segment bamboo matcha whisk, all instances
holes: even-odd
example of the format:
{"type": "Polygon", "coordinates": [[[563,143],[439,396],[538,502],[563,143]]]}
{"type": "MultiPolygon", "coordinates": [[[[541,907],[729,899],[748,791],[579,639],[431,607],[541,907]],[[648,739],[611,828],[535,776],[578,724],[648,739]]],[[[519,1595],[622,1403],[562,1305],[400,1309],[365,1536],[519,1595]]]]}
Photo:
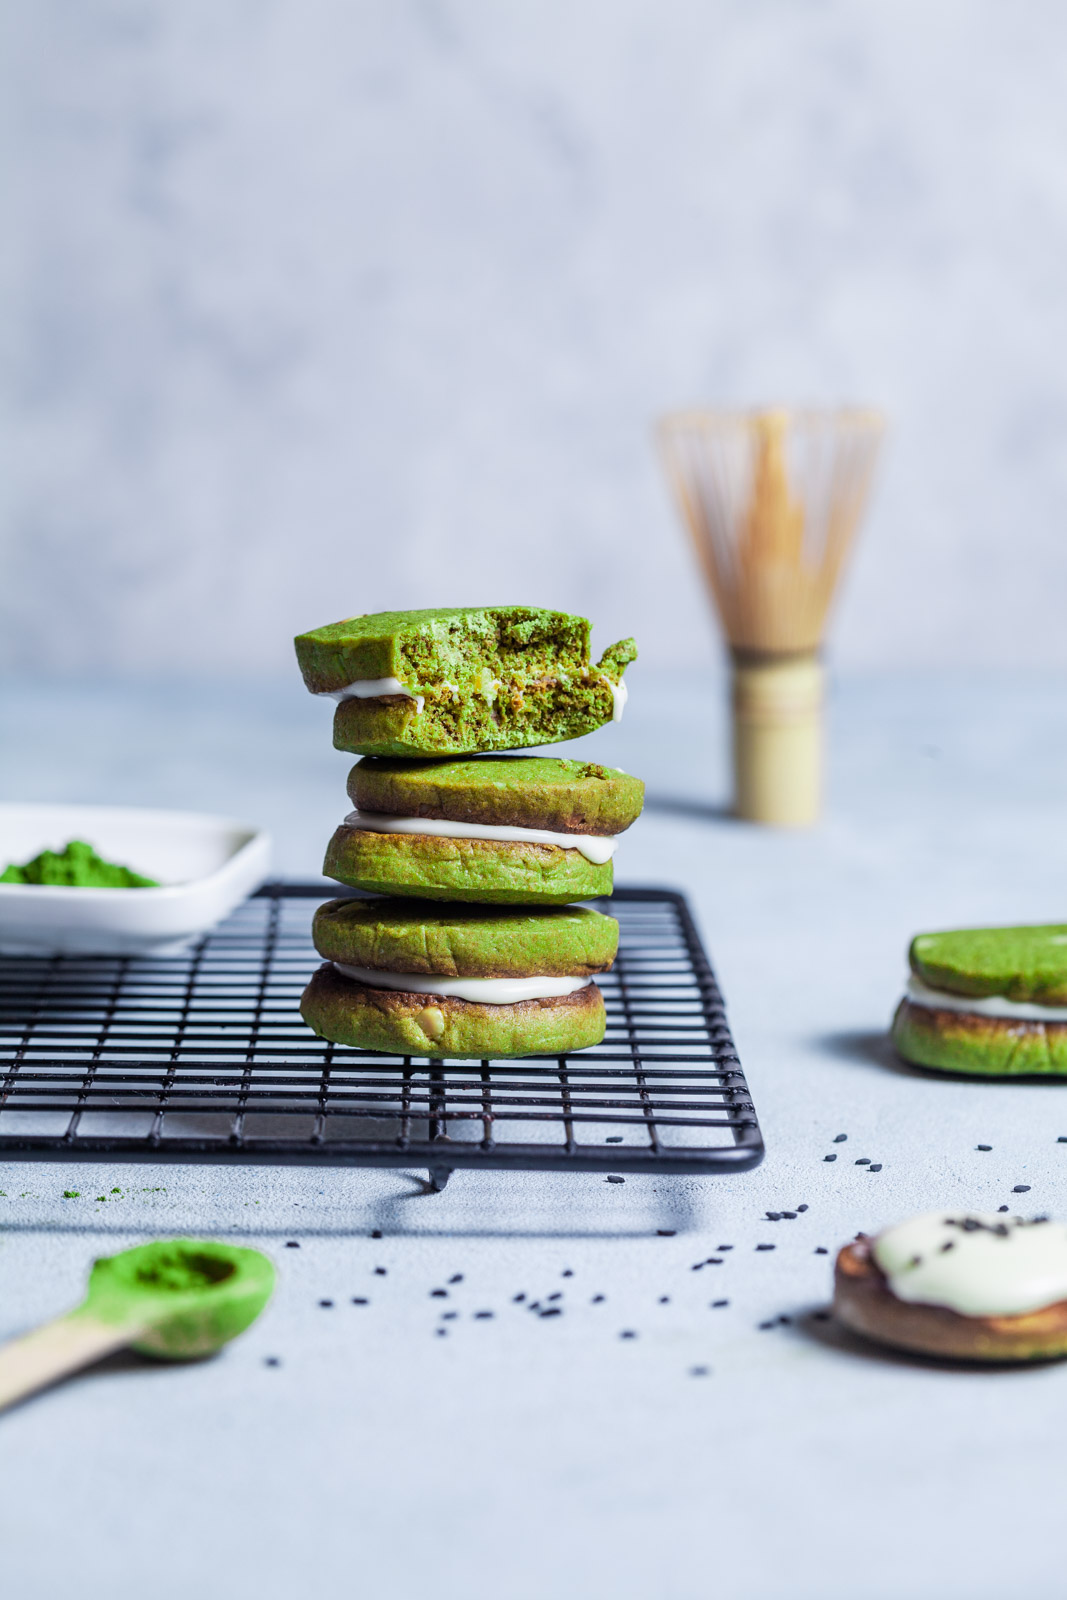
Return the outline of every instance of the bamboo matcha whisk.
{"type": "Polygon", "coordinates": [[[862,410],[767,412],[688,412],[665,418],[659,431],[668,471],[724,628],[732,654],[735,812],[750,821],[803,826],[816,820],[821,804],[823,672],[818,655],[826,618],[846,554],[865,503],[884,422],[877,413],[862,410]]]}

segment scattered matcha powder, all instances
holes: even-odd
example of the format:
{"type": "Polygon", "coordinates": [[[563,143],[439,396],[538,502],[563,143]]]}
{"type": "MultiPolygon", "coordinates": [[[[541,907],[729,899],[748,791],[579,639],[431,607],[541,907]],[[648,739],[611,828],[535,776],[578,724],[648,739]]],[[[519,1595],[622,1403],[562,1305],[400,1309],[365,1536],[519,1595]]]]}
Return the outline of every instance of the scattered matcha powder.
{"type": "Polygon", "coordinates": [[[80,1197],[80,1191],[72,1190],[63,1190],[63,1198],[67,1199],[78,1198],[80,1197]]]}
{"type": "Polygon", "coordinates": [[[136,873],[127,867],[105,861],[85,841],[73,840],[68,842],[62,852],[44,851],[22,866],[11,862],[0,875],[0,883],[34,885],[106,888],[138,888],[159,886],[156,881],[136,873]]]}

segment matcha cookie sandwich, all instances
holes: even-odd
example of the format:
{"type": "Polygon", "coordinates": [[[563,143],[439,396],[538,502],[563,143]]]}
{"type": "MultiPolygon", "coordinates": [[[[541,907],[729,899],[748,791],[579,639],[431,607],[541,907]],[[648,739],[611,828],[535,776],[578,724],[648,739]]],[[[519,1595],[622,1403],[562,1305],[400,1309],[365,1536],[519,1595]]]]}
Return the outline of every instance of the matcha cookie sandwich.
{"type": "Polygon", "coordinates": [[[940,932],[916,936],[908,952],[912,976],[892,1022],[891,1036],[900,1055],[910,1062],[947,1071],[997,1077],[1030,1075],[1067,1076],[1067,924],[940,932]]]}
{"type": "Polygon", "coordinates": [[[918,1353],[974,1361],[1023,1362],[1067,1356],[1067,1226],[1044,1217],[1026,1219],[993,1213],[929,1212],[885,1229],[872,1238],[860,1235],[840,1251],[835,1267],[834,1312],[838,1319],[854,1331],[885,1344],[918,1353]]]}
{"type": "Polygon", "coordinates": [[[613,919],[583,907],[523,909],[385,899],[351,899],[326,902],[315,913],[311,937],[326,962],[313,976],[301,1000],[301,1015],[317,1034],[337,1043],[372,1051],[405,1055],[480,1059],[569,1052],[601,1042],[606,1026],[603,1000],[593,976],[611,968],[618,946],[618,925],[613,919]]]}
{"type": "Polygon", "coordinates": [[[617,769],[555,757],[519,757],[429,761],[365,758],[352,769],[347,789],[355,807],[329,841],[323,870],[325,875],[368,892],[511,905],[558,905],[612,894],[615,841],[641,813],[644,785],[617,769]]]}
{"type": "Polygon", "coordinates": [[[613,644],[594,665],[590,656],[590,624],[583,618],[533,607],[515,606],[377,613],[350,618],[297,636],[294,646],[307,689],[335,699],[334,745],[364,755],[414,757],[466,754],[535,746],[579,737],[620,716],[627,695],[622,673],[637,654],[632,639],[613,644]]]}

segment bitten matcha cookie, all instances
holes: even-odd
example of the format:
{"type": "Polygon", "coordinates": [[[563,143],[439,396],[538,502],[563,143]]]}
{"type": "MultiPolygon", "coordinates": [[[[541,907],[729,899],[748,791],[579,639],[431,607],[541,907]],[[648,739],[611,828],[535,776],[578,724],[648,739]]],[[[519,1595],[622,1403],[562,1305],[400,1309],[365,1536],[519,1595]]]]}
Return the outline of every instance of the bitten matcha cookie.
{"type": "Polygon", "coordinates": [[[1030,1221],[998,1214],[931,1212],[886,1229],[871,1240],[862,1236],[839,1251],[835,1271],[834,1312],[852,1330],[888,1345],[935,1356],[997,1362],[1042,1360],[1067,1355],[1067,1226],[1038,1217],[1030,1221]]]}
{"type": "Polygon", "coordinates": [[[531,607],[491,607],[370,614],[316,629],[295,639],[298,661],[308,689],[336,698],[334,746],[364,754],[409,757],[472,753],[539,745],[577,737],[619,717],[626,697],[622,674],[637,653],[632,639],[611,646],[594,666],[589,653],[590,625],[586,619],[531,607]]]}
{"type": "Polygon", "coordinates": [[[909,1062],[942,1070],[989,1076],[1067,1075],[1067,925],[968,930],[920,935],[912,943],[908,957],[913,973],[893,1020],[891,1035],[898,1052],[909,1062]]]}
{"type": "Polygon", "coordinates": [[[408,900],[341,900],[320,906],[312,923],[315,947],[327,960],[306,989],[300,1006],[305,1019],[319,1035],[354,1047],[402,1054],[478,1058],[576,1050],[601,1041],[605,1026],[604,1003],[591,975],[609,969],[617,951],[618,927],[614,920],[582,907],[498,910],[480,905],[458,905],[444,910],[437,904],[408,900]]]}
{"type": "Polygon", "coordinates": [[[562,904],[611,894],[613,885],[612,859],[617,836],[640,815],[644,784],[625,773],[594,764],[545,757],[477,758],[467,760],[414,762],[368,758],[356,765],[349,778],[349,791],[357,807],[337,830],[327,849],[324,874],[369,892],[502,904],[562,904]]]}

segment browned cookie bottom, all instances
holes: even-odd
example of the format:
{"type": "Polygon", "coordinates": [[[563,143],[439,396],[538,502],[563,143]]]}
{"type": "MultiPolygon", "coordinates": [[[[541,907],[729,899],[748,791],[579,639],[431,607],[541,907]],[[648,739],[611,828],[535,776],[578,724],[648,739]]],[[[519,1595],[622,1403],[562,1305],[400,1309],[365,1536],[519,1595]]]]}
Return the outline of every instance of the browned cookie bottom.
{"type": "Polygon", "coordinates": [[[907,1302],[895,1297],[871,1253],[871,1241],[862,1238],[843,1247],[836,1260],[833,1308],[838,1319],[850,1329],[880,1343],[916,1353],[974,1361],[1002,1362],[1042,1360],[1067,1356],[1067,1301],[1061,1301],[1031,1313],[1006,1316],[969,1316],[944,1307],[907,1302]]]}
{"type": "Polygon", "coordinates": [[[317,1034],[338,1044],[391,1054],[477,1059],[571,1052],[601,1042],[607,1023],[603,999],[597,985],[591,982],[570,995],[498,1005],[470,1002],[453,997],[375,988],[340,973],[330,962],[318,968],[301,997],[301,1016],[317,1034]]]}

